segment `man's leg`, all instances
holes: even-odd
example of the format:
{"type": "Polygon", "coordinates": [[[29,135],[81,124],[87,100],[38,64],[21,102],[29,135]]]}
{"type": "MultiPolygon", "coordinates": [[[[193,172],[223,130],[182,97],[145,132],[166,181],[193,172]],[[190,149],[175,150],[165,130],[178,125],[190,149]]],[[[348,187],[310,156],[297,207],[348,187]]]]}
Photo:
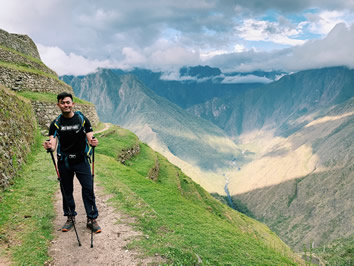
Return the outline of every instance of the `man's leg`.
{"type": "Polygon", "coordinates": [[[84,161],[80,163],[76,164],[75,165],[74,170],[79,181],[82,187],[82,197],[84,204],[86,213],[88,218],[92,219],[96,219],[98,216],[98,212],[95,201],[95,196],[93,192],[92,183],[92,176],[91,172],[90,165],[87,160],[84,161]]]}
{"type": "Polygon", "coordinates": [[[59,161],[58,163],[58,167],[62,184],[64,191],[62,189],[62,196],[64,216],[68,216],[70,215],[70,211],[71,209],[71,214],[72,216],[76,216],[77,214],[75,210],[75,208],[76,208],[74,199],[73,194],[74,189],[73,184],[74,171],[73,171],[70,166],[69,169],[65,164],[64,162],[59,161]],[[67,205],[66,201],[64,197],[64,192],[70,208],[70,210],[69,209],[67,205]]]}
{"type": "Polygon", "coordinates": [[[82,187],[82,195],[85,208],[88,220],[87,221],[87,227],[91,229],[95,233],[99,233],[102,231],[96,220],[98,213],[95,201],[95,197],[92,185],[93,185],[91,172],[90,165],[86,159],[84,162],[75,165],[75,171],[76,175],[79,180],[82,187]]]}

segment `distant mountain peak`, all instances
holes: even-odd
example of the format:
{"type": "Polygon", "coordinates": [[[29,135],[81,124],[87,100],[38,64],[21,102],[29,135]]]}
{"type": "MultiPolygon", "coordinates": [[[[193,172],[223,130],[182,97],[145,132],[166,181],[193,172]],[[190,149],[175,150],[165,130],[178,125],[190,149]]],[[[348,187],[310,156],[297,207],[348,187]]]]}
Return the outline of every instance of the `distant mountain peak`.
{"type": "Polygon", "coordinates": [[[218,76],[222,74],[221,70],[218,68],[213,68],[209,66],[205,66],[197,65],[199,66],[189,67],[182,67],[180,70],[180,75],[181,77],[186,76],[196,77],[201,78],[218,76]]]}

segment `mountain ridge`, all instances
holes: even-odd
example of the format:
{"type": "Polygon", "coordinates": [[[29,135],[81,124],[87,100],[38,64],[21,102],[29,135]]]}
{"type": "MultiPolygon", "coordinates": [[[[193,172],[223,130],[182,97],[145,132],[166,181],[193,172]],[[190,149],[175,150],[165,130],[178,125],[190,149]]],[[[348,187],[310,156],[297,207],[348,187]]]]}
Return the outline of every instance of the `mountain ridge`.
{"type": "Polygon", "coordinates": [[[245,131],[260,129],[265,125],[269,127],[278,126],[278,134],[282,134],[282,127],[289,126],[288,122],[313,111],[320,108],[328,108],[354,96],[354,92],[350,84],[353,84],[354,71],[344,67],[337,67],[314,70],[301,71],[295,74],[284,76],[279,80],[259,88],[253,88],[235,98],[230,97],[219,99],[217,98],[205,103],[205,107],[201,105],[192,106],[187,109],[197,115],[213,121],[232,136],[236,136],[240,135],[245,131]],[[215,117],[213,110],[220,110],[215,117]],[[338,95],[331,95],[338,92],[338,95]],[[326,88],[322,86],[328,84],[326,88]],[[339,85],[334,84],[337,81],[339,85]],[[238,107],[233,110],[234,106],[238,107]]]}
{"type": "MultiPolygon", "coordinates": [[[[119,124],[135,132],[143,141],[147,141],[152,146],[186,171],[202,172],[197,175],[206,175],[204,170],[227,167],[233,159],[246,160],[239,151],[237,145],[227,137],[225,133],[211,122],[192,115],[178,106],[157,95],[143,84],[133,74],[125,74],[119,75],[109,70],[101,70],[95,74],[84,77],[72,78],[70,83],[77,95],[96,104],[98,112],[102,120],[119,124]],[[94,91],[87,93],[89,84],[93,84],[94,91]],[[193,162],[198,168],[193,167],[185,162],[193,162]],[[107,75],[112,78],[105,83],[105,79],[107,75]],[[198,156],[204,153],[203,157],[198,156]]],[[[222,179],[216,190],[222,193],[224,185],[222,179]]],[[[208,185],[201,178],[202,185],[208,185]]]]}

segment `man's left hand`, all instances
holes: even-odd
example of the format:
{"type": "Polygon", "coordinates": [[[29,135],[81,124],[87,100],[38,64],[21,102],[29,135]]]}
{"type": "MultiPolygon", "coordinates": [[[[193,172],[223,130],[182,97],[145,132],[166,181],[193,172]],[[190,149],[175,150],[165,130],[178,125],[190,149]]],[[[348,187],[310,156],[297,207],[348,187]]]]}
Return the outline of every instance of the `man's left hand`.
{"type": "Polygon", "coordinates": [[[98,139],[97,138],[93,138],[90,140],[90,144],[92,147],[96,147],[98,144],[98,139]]]}

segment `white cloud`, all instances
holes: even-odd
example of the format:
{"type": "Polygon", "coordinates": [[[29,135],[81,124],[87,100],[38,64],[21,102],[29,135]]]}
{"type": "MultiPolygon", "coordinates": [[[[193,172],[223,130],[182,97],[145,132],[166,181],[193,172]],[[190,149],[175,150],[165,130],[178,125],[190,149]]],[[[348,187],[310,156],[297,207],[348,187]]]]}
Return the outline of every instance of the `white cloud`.
{"type": "Polygon", "coordinates": [[[353,24],[354,20],[353,16],[346,11],[323,11],[316,14],[311,13],[305,14],[309,21],[309,25],[308,27],[311,32],[316,34],[327,35],[334,27],[336,25],[339,23],[344,23],[348,25],[349,26],[352,22],[353,24]]]}
{"type": "Polygon", "coordinates": [[[160,39],[155,43],[151,46],[143,50],[148,56],[148,62],[147,62],[150,66],[155,68],[159,66],[164,67],[191,65],[198,63],[200,60],[200,56],[198,52],[193,50],[189,48],[186,48],[179,44],[164,39],[160,39]]]}
{"type": "Polygon", "coordinates": [[[236,44],[234,47],[234,51],[237,52],[245,52],[247,50],[245,46],[244,45],[236,44]]]}
{"type": "Polygon", "coordinates": [[[199,83],[200,82],[204,82],[210,80],[211,80],[215,77],[207,77],[201,78],[190,76],[180,76],[179,69],[174,70],[176,71],[168,71],[163,73],[160,78],[161,80],[172,81],[194,81],[199,83]]]}
{"type": "Polygon", "coordinates": [[[144,55],[130,47],[124,47],[122,51],[122,53],[125,57],[124,61],[123,59],[123,64],[134,66],[134,65],[138,65],[138,66],[143,64],[146,62],[146,58],[144,55]]]}
{"type": "Polygon", "coordinates": [[[303,44],[306,40],[296,39],[290,37],[297,37],[301,32],[300,30],[292,27],[282,25],[277,22],[271,22],[263,20],[247,19],[243,21],[243,24],[236,29],[239,33],[240,37],[248,41],[267,41],[276,43],[280,44],[291,45],[299,45],[303,44]]]}
{"type": "Polygon", "coordinates": [[[225,50],[208,50],[206,51],[201,51],[200,54],[201,60],[207,60],[217,55],[227,54],[229,52],[225,50]]]}
{"type": "Polygon", "coordinates": [[[274,81],[266,77],[257,76],[252,74],[244,75],[232,75],[226,76],[223,74],[217,76],[213,76],[200,78],[196,76],[181,76],[178,68],[177,70],[163,72],[163,73],[160,78],[161,80],[174,81],[192,81],[200,83],[203,82],[209,81],[213,81],[217,80],[217,82],[220,82],[226,84],[249,83],[269,83],[274,81]]]}
{"type": "Polygon", "coordinates": [[[100,67],[115,67],[107,60],[103,61],[93,60],[89,60],[81,56],[77,55],[73,53],[67,54],[64,51],[57,47],[49,47],[37,44],[38,49],[41,56],[42,61],[50,68],[56,71],[58,75],[83,75],[89,73],[94,72],[100,67]]]}
{"type": "Polygon", "coordinates": [[[350,68],[354,68],[354,52],[352,45],[354,42],[354,23],[348,28],[343,22],[335,26],[324,39],[311,41],[308,42],[302,46],[293,48],[292,52],[286,57],[281,59],[283,62],[283,66],[289,70],[297,71],[303,69],[318,68],[344,65],[350,68]]]}
{"type": "Polygon", "coordinates": [[[113,22],[119,20],[121,16],[117,10],[106,10],[102,8],[100,8],[96,10],[91,14],[81,14],[78,19],[78,20],[81,24],[85,26],[89,26],[100,30],[104,30],[104,29],[107,25],[108,24],[115,23],[113,22]]]}
{"type": "Polygon", "coordinates": [[[233,84],[240,83],[268,83],[273,82],[273,80],[263,77],[252,75],[246,75],[244,76],[239,75],[235,76],[225,76],[221,83],[233,84]]]}

